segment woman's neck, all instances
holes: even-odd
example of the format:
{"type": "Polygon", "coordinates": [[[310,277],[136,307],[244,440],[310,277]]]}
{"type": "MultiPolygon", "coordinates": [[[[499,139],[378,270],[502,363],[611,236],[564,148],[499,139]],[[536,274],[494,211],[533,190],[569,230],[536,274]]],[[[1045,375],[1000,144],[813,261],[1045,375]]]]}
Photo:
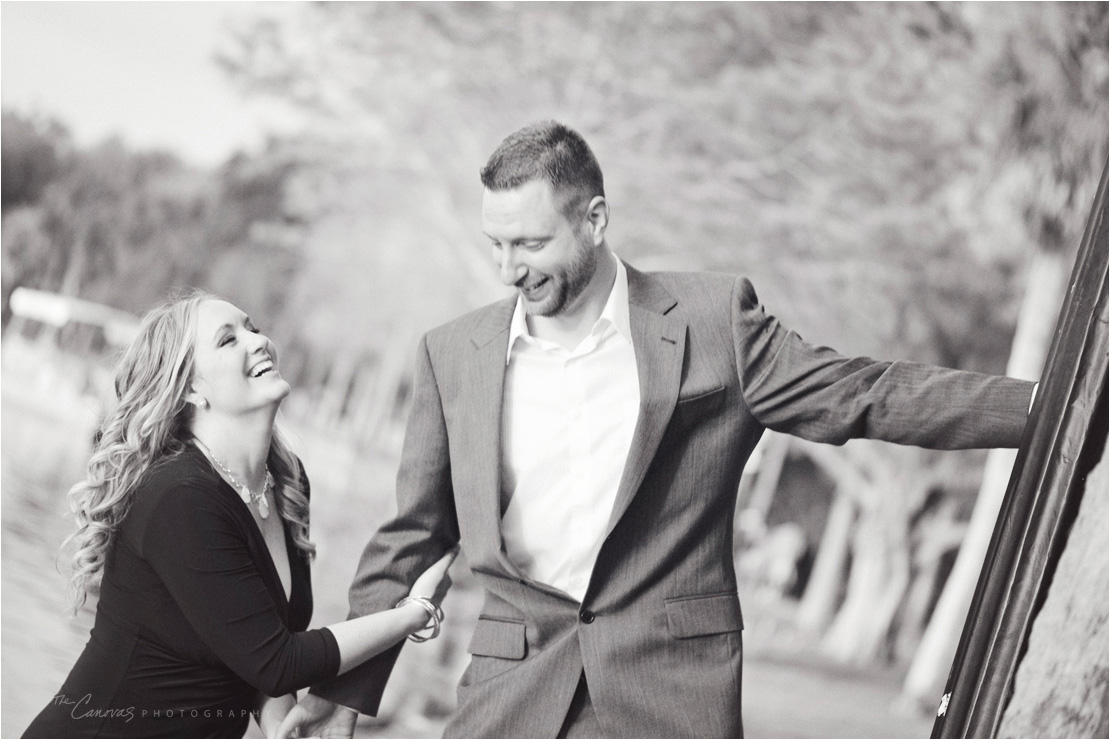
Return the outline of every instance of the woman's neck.
{"type": "Polygon", "coordinates": [[[193,427],[193,436],[215,457],[244,483],[253,489],[261,484],[265,477],[266,463],[270,448],[273,430],[273,416],[265,417],[260,416],[249,418],[196,418],[193,427]]]}

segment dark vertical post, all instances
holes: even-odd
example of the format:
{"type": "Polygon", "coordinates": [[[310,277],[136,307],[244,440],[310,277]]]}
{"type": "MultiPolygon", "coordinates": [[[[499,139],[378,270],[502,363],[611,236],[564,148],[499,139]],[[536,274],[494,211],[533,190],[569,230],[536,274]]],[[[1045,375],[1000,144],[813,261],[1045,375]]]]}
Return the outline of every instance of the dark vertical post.
{"type": "Polygon", "coordinates": [[[1083,480],[1104,447],[1107,431],[1107,252],[1107,174],[1104,170],[1064,301],[1030,421],[1013,471],[942,700],[943,713],[937,716],[931,739],[993,739],[1013,690],[1013,681],[1031,629],[1058,560],[1083,490],[1083,480]]]}

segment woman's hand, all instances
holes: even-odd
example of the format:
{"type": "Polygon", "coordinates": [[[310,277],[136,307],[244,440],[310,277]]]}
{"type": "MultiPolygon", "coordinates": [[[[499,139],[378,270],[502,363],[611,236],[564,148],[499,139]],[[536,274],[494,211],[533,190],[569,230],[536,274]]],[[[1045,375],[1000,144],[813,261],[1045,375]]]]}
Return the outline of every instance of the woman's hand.
{"type": "Polygon", "coordinates": [[[290,711],[296,704],[296,697],[294,693],[272,698],[259,692],[256,705],[256,720],[264,735],[269,739],[276,737],[279,727],[285,719],[290,711]]]}
{"type": "MultiPolygon", "coordinates": [[[[425,629],[430,615],[421,603],[411,601],[401,608],[393,608],[355,618],[326,627],[335,637],[340,656],[339,675],[344,673],[416,632],[425,629]]],[[[422,573],[409,592],[412,597],[428,598],[435,602],[443,597],[451,582],[446,573],[458,550],[453,549],[422,573]]],[[[290,716],[301,713],[303,702],[290,711],[290,716]]]]}
{"type": "Polygon", "coordinates": [[[438,604],[443,598],[451,584],[451,579],[447,574],[448,569],[456,557],[459,550],[457,545],[430,567],[417,579],[409,593],[410,597],[422,597],[427,598],[438,604]]]}
{"type": "Polygon", "coordinates": [[[318,737],[322,739],[352,739],[357,716],[357,712],[326,700],[309,692],[291,709],[275,734],[276,739],[299,739],[303,737],[318,737]]]}

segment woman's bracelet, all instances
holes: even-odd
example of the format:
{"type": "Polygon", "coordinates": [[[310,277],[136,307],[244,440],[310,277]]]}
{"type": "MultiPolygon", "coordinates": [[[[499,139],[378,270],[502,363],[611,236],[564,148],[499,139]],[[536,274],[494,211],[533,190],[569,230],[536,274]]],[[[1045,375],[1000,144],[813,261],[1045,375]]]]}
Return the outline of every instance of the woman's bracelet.
{"type": "Polygon", "coordinates": [[[426,597],[418,596],[406,596],[396,603],[395,608],[400,608],[410,603],[415,603],[419,605],[427,612],[430,623],[419,629],[408,637],[412,641],[419,643],[433,639],[439,635],[444,614],[441,608],[426,597]],[[432,629],[430,634],[419,634],[428,629],[432,629]]]}

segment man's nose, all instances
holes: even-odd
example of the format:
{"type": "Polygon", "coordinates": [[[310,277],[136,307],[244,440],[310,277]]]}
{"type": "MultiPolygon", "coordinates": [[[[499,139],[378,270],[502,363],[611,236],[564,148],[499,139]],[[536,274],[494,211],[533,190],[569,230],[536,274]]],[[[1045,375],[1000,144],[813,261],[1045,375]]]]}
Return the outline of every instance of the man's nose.
{"type": "Polygon", "coordinates": [[[513,286],[524,276],[525,270],[524,266],[520,264],[517,258],[517,250],[510,246],[506,246],[501,250],[500,267],[500,278],[503,284],[507,286],[513,286]]]}

